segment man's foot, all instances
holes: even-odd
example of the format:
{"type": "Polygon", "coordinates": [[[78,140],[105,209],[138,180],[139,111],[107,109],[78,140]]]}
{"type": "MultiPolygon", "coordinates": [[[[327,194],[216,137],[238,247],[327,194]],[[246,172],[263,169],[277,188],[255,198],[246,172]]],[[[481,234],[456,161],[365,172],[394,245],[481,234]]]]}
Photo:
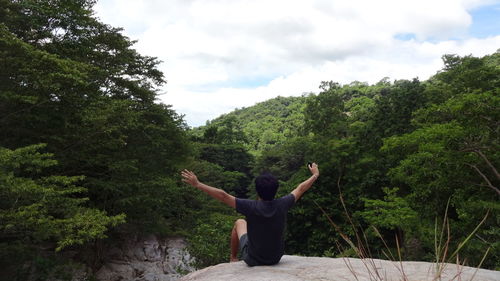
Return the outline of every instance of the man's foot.
{"type": "Polygon", "coordinates": [[[230,260],[230,262],[237,262],[240,260],[236,257],[231,257],[230,260]]]}

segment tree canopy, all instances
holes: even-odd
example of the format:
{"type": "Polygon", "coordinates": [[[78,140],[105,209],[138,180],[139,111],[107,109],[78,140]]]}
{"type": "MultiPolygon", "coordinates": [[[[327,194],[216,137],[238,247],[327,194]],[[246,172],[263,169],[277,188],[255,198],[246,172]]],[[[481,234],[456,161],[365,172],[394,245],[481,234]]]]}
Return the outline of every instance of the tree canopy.
{"type": "MultiPolygon", "coordinates": [[[[1,204],[2,224],[0,234],[1,247],[8,247],[13,238],[28,250],[35,250],[38,243],[53,243],[56,250],[97,241],[106,236],[107,231],[118,225],[130,232],[147,232],[174,233],[190,222],[177,212],[184,203],[186,191],[179,186],[177,176],[180,164],[185,161],[190,153],[185,124],[181,117],[167,105],[157,102],[157,90],[166,81],[158,67],[159,62],[156,58],[140,55],[133,47],[133,41],[121,34],[121,30],[102,23],[93,15],[92,7],[96,1],[2,1],[0,5],[0,141],[2,175],[1,204]]],[[[2,258],[9,256],[11,251],[2,251],[2,258]]]]}

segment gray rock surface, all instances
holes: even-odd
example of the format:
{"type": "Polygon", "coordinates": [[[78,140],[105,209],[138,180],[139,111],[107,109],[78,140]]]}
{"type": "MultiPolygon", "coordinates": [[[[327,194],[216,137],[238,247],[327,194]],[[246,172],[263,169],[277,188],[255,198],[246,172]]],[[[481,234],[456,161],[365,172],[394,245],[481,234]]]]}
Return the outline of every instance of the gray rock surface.
{"type": "Polygon", "coordinates": [[[106,252],[105,260],[109,261],[99,269],[96,275],[97,279],[103,281],[117,281],[121,280],[134,281],[172,281],[177,280],[184,274],[196,270],[190,265],[193,260],[185,248],[187,243],[181,238],[159,239],[154,235],[144,238],[132,238],[106,252]]]}
{"type": "Polygon", "coordinates": [[[494,271],[469,267],[461,266],[454,264],[443,264],[443,269],[440,275],[441,279],[437,278],[436,264],[424,262],[396,262],[374,259],[336,258],[302,257],[296,256],[284,256],[279,264],[271,266],[248,267],[244,262],[226,263],[206,268],[192,273],[183,277],[179,281],[297,281],[325,281],[352,280],[363,281],[382,280],[386,281],[395,280],[421,281],[434,280],[446,281],[455,280],[468,280],[487,281],[500,281],[500,271],[494,271]]]}

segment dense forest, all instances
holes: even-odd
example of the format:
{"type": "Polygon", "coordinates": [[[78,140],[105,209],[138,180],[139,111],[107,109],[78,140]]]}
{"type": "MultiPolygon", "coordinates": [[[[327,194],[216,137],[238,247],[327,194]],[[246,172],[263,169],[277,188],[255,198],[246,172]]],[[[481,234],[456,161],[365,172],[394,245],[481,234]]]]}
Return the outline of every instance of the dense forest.
{"type": "Polygon", "coordinates": [[[320,164],[321,176],[314,186],[292,209],[288,219],[286,254],[336,257],[353,256],[433,261],[461,261],[468,265],[500,270],[500,144],[499,140],[500,100],[500,51],[483,57],[443,55],[444,67],[427,81],[383,79],[372,85],[360,81],[344,85],[329,81],[321,82],[320,93],[293,97],[280,97],[226,114],[198,128],[189,128],[178,113],[158,101],[158,91],[168,78],[159,71],[157,58],[140,55],[133,47],[134,42],[122,34],[122,30],[100,22],[93,13],[94,0],[20,1],[0,0],[0,276],[6,280],[25,280],[27,275],[39,272],[41,277],[54,268],[54,264],[74,262],[64,259],[64,251],[78,251],[76,261],[97,269],[103,262],[101,253],[111,241],[130,234],[150,234],[186,237],[199,267],[227,261],[229,256],[229,233],[239,214],[180,182],[179,171],[184,168],[194,170],[202,181],[243,198],[255,198],[252,180],[262,171],[273,172],[280,180],[279,196],[288,193],[309,174],[305,164],[311,160],[320,164]],[[40,254],[49,248],[53,255],[40,254]]]}

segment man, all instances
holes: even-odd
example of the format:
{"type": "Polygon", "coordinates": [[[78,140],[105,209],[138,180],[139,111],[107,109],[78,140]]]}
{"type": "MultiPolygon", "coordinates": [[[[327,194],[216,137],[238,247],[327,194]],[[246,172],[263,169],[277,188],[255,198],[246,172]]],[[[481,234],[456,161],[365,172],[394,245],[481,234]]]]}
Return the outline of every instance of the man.
{"type": "Polygon", "coordinates": [[[299,198],[309,189],[319,176],[319,171],[317,163],[313,163],[308,166],[312,176],[300,184],[289,194],[280,198],[274,199],[276,193],[279,185],[277,179],[270,174],[263,174],[256,178],[255,185],[259,200],[252,200],[236,198],[220,189],[209,186],[199,181],[193,172],[186,170],[182,171],[183,181],[199,189],[218,200],[233,208],[238,212],[246,216],[246,220],[238,219],[234,225],[231,236],[231,253],[230,262],[238,261],[237,254],[239,248],[243,260],[250,266],[263,265],[271,265],[279,262],[284,253],[284,231],[286,223],[286,216],[288,211],[299,198]]]}

